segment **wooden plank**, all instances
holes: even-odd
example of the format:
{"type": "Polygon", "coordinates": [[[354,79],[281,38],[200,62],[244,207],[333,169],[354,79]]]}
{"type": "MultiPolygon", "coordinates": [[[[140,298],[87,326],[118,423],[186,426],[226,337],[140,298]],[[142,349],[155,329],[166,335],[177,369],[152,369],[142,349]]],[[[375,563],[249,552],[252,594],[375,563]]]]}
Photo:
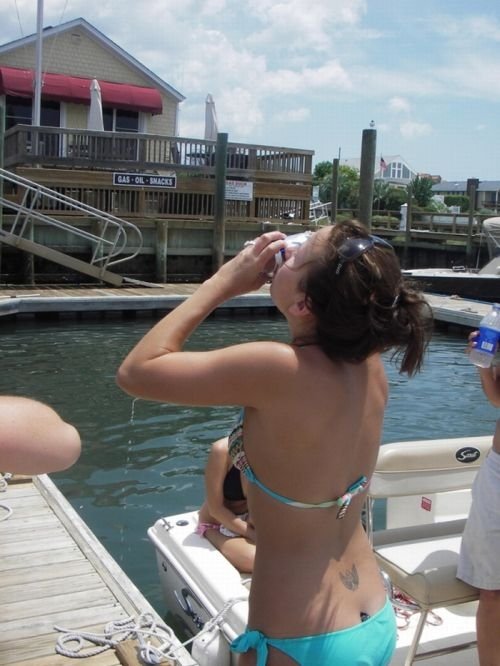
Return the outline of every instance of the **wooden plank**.
{"type": "Polygon", "coordinates": [[[2,604],[2,608],[11,603],[20,603],[25,601],[49,599],[52,607],[52,597],[59,595],[72,595],[81,592],[102,588],[102,579],[94,572],[92,572],[69,575],[65,568],[60,573],[58,578],[53,577],[42,581],[38,580],[31,582],[25,582],[21,584],[18,580],[14,581],[7,576],[7,584],[2,586],[1,594],[2,604]]]}
{"type": "Polygon", "coordinates": [[[63,266],[83,273],[106,282],[117,285],[123,283],[123,277],[110,271],[95,265],[91,265],[81,260],[47,246],[42,245],[33,241],[10,234],[9,233],[0,234],[3,242],[14,247],[31,253],[59,264],[63,266]]]}
{"type": "Polygon", "coordinates": [[[47,503],[41,501],[39,496],[34,495],[22,496],[7,495],[2,493],[1,498],[2,502],[9,505],[15,511],[17,508],[25,514],[32,514],[32,510],[38,510],[47,511],[47,503]]]}
{"type": "Polygon", "coordinates": [[[0,496],[1,497],[17,497],[36,496],[37,494],[36,490],[31,482],[31,478],[29,483],[24,482],[17,482],[17,484],[15,480],[8,480],[7,483],[8,484],[5,490],[0,496]]]}
{"type": "Polygon", "coordinates": [[[61,570],[63,565],[65,578],[85,575],[94,571],[92,565],[83,558],[63,563],[50,563],[43,565],[39,565],[16,569],[12,569],[4,573],[0,578],[0,597],[3,601],[3,587],[14,585],[19,585],[23,586],[34,582],[41,583],[45,581],[58,580],[61,576],[61,570]]]}
{"type": "MultiPolygon", "coordinates": [[[[36,655],[43,656],[54,655],[57,641],[60,633],[54,629],[54,624],[70,631],[89,631],[95,633],[103,633],[104,626],[111,621],[123,620],[127,617],[122,610],[114,606],[108,607],[104,606],[93,609],[80,609],[69,612],[47,616],[45,622],[28,620],[21,624],[14,622],[6,626],[9,631],[0,637],[0,665],[15,663],[21,659],[32,658],[36,655]],[[10,625],[14,625],[13,629],[10,625]]],[[[76,665],[80,660],[68,659],[66,663],[76,665]]],[[[0,628],[4,631],[4,623],[0,621],[0,628]]]]}
{"type": "MultiPolygon", "coordinates": [[[[135,640],[130,639],[122,642],[115,648],[115,652],[122,666],[143,666],[144,662],[140,657],[140,644],[135,640]]],[[[165,659],[158,663],[158,666],[174,666],[174,662],[168,659],[165,659]]]]}
{"type": "Polygon", "coordinates": [[[32,534],[29,538],[2,545],[2,555],[8,558],[13,555],[25,555],[31,553],[35,554],[45,551],[50,551],[54,549],[74,548],[73,542],[67,532],[63,530],[58,537],[45,536],[34,539],[32,534]]]}
{"type": "MultiPolygon", "coordinates": [[[[77,666],[120,666],[119,660],[114,650],[110,649],[98,655],[87,658],[79,658],[76,663],[75,660],[62,655],[55,654],[42,657],[38,656],[32,659],[23,659],[23,661],[16,661],[14,666],[70,666],[70,662],[77,666]]],[[[11,662],[1,662],[7,666],[11,662]]]]}
{"type": "MultiPolygon", "coordinates": [[[[115,598],[107,588],[102,585],[96,589],[73,592],[70,586],[56,594],[50,595],[50,613],[45,617],[50,617],[55,613],[59,613],[70,610],[79,609],[91,609],[92,611],[101,606],[117,606],[115,598]]],[[[36,618],[42,607],[44,612],[48,611],[48,604],[38,599],[27,599],[27,600],[11,602],[12,603],[2,604],[2,621],[4,627],[8,627],[10,621],[22,620],[32,618],[36,618]]],[[[3,630],[8,634],[8,628],[3,630]]]]}
{"type": "Polygon", "coordinates": [[[123,571],[96,538],[74,509],[69,505],[47,475],[43,475],[36,478],[34,482],[39,489],[63,524],[72,531],[73,537],[87,558],[94,566],[97,572],[102,576],[103,580],[127,612],[132,615],[136,613],[151,612],[156,616],[156,612],[143,596],[137,588],[125,575],[123,571]]]}
{"type": "Polygon", "coordinates": [[[49,527],[55,523],[53,514],[47,508],[46,512],[39,512],[35,515],[30,515],[25,517],[17,515],[13,513],[5,520],[0,521],[0,537],[3,543],[4,539],[8,539],[11,532],[15,535],[18,530],[20,531],[31,528],[37,530],[39,525],[42,530],[45,526],[49,527]]]}
{"type": "MultiPolygon", "coordinates": [[[[36,559],[37,565],[43,565],[53,563],[57,563],[61,564],[70,561],[82,559],[82,553],[76,545],[72,546],[74,547],[50,550],[38,554],[36,559]]],[[[4,557],[2,552],[0,559],[0,573],[16,569],[33,566],[33,553],[29,553],[21,555],[13,555],[9,557],[4,557]]]]}
{"type": "MultiPolygon", "coordinates": [[[[15,518],[9,518],[2,527],[0,557],[0,665],[5,666],[64,666],[75,663],[74,659],[54,654],[58,636],[55,625],[62,626],[74,634],[87,629],[95,633],[103,633],[106,624],[150,611],[157,621],[161,619],[102,546],[50,480],[44,477],[33,481],[34,491],[18,493],[12,501],[16,506],[15,518]],[[45,506],[45,515],[41,522],[34,514],[45,506]]],[[[87,659],[77,658],[80,664],[88,662],[89,666],[119,666],[120,662],[112,649],[101,655],[87,659]]],[[[181,649],[183,664],[194,664],[186,651],[181,649]]]]}
{"type": "MultiPolygon", "coordinates": [[[[60,663],[66,666],[72,664],[75,666],[86,662],[86,657],[79,657],[77,661],[70,657],[59,655],[55,652],[56,645],[62,633],[53,630],[49,633],[37,636],[35,640],[12,641],[4,640],[0,642],[0,664],[10,663],[11,661],[17,663],[26,661],[32,665],[35,658],[40,659],[40,663],[49,658],[56,660],[55,663],[60,663]]],[[[104,624],[92,624],[84,627],[80,626],[78,631],[84,631],[95,634],[100,634],[104,633],[104,624]]],[[[110,649],[103,653],[109,656],[103,661],[110,661],[114,651],[110,649]]],[[[113,662],[118,663],[116,657],[113,662]]],[[[69,647],[74,648],[75,644],[71,645],[69,647]]],[[[52,666],[51,661],[48,666],[52,666]]]]}

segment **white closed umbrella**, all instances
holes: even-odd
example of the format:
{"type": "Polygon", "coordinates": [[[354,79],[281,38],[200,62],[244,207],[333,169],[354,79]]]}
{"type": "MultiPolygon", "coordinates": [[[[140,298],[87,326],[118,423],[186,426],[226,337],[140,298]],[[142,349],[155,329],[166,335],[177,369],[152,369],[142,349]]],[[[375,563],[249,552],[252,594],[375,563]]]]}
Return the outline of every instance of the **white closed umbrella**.
{"type": "Polygon", "coordinates": [[[215,108],[215,103],[211,94],[208,94],[206,98],[205,113],[205,132],[204,136],[205,140],[209,140],[216,141],[218,132],[216,109],[215,108]]]}
{"type": "Polygon", "coordinates": [[[97,80],[93,79],[90,85],[90,105],[88,117],[88,130],[103,131],[104,129],[103,116],[101,91],[100,86],[97,80]]]}

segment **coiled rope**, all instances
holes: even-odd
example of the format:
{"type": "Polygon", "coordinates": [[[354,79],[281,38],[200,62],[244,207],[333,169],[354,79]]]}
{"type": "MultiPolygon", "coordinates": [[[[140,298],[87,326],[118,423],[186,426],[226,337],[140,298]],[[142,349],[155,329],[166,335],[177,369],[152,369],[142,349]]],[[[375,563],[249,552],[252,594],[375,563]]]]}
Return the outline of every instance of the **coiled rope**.
{"type": "Polygon", "coordinates": [[[136,639],[139,644],[140,657],[145,664],[156,666],[166,659],[176,659],[176,653],[194,641],[200,636],[211,631],[221,624],[225,615],[233,605],[242,601],[247,601],[247,597],[239,597],[228,600],[216,616],[207,621],[201,631],[193,637],[182,643],[175,645],[177,641],[172,629],[166,625],[157,623],[153,615],[147,612],[139,615],[137,619],[130,617],[121,620],[108,622],[105,626],[103,633],[94,633],[71,630],[55,625],[54,629],[62,634],[58,639],[55,648],[57,653],[70,658],[85,658],[97,655],[111,648],[115,648],[119,643],[128,639],[136,639]],[[160,645],[154,647],[148,639],[154,638],[159,641],[160,645]]]}
{"type": "MultiPolygon", "coordinates": [[[[0,492],[5,492],[8,486],[8,482],[11,478],[13,474],[7,473],[3,474],[0,474],[0,492]]],[[[0,509],[4,511],[0,516],[0,521],[6,520],[8,518],[12,515],[13,511],[11,507],[4,503],[0,503],[0,509]]]]}

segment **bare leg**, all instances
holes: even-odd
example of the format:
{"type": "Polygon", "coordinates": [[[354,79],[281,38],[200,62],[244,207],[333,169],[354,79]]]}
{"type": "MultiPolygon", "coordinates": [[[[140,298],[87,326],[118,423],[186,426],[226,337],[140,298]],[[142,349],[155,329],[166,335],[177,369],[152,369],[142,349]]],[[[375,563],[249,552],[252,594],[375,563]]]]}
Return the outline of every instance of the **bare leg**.
{"type": "Polygon", "coordinates": [[[228,560],[232,564],[242,573],[252,573],[253,569],[255,554],[255,544],[242,537],[228,537],[221,534],[218,530],[212,529],[208,529],[205,534],[206,539],[219,550],[228,560]]]}
{"type": "Polygon", "coordinates": [[[500,590],[480,590],[480,596],[476,619],[477,627],[478,652],[479,656],[480,666],[500,666],[500,590]]]}

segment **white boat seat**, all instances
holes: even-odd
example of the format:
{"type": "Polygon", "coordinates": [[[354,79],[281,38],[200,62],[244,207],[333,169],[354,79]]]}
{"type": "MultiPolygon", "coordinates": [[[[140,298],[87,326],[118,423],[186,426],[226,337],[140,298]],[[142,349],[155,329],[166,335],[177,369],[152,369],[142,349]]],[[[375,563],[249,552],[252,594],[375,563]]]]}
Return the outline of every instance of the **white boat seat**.
{"type": "Polygon", "coordinates": [[[410,540],[392,543],[385,546],[374,544],[379,565],[389,576],[393,585],[402,590],[421,607],[433,608],[470,602],[477,599],[477,590],[456,578],[458,556],[462,531],[456,534],[440,537],[410,540]],[[445,598],[446,604],[442,603],[445,598]]]}
{"type": "MultiPolygon", "coordinates": [[[[375,471],[368,491],[367,508],[367,529],[379,567],[389,576],[391,583],[414,601],[420,612],[419,622],[405,662],[408,666],[418,659],[435,656],[437,651],[416,653],[428,612],[433,609],[471,602],[478,599],[478,591],[456,578],[458,555],[466,514],[459,518],[432,514],[430,507],[439,505],[440,496],[469,489],[481,464],[491,446],[492,436],[386,444],[381,447],[375,471]],[[411,512],[403,508],[406,526],[373,531],[374,500],[383,499],[387,502],[389,516],[391,503],[410,496],[420,496],[420,500],[413,505],[418,508],[411,512]]],[[[441,654],[471,647],[474,643],[470,642],[440,650],[441,654]]]]}

